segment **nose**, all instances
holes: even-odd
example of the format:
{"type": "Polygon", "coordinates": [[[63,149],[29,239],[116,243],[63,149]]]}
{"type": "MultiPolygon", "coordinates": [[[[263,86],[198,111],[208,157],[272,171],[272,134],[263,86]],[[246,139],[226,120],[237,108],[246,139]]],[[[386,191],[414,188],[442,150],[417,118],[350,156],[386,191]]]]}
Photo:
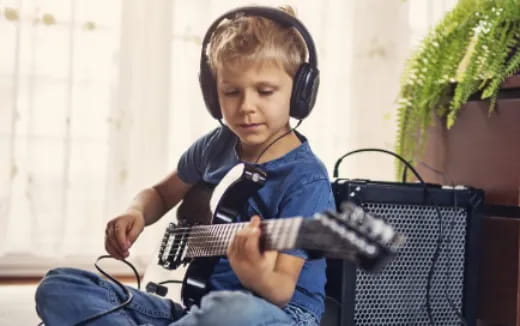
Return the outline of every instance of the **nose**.
{"type": "Polygon", "coordinates": [[[247,90],[243,92],[243,93],[240,105],[240,111],[245,114],[254,112],[255,108],[255,100],[253,92],[247,90]]]}

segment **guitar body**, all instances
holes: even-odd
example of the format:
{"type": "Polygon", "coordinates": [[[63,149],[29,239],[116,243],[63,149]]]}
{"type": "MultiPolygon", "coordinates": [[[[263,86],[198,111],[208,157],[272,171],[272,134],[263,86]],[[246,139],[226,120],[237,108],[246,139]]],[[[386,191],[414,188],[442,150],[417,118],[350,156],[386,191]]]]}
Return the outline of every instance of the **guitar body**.
{"type": "MultiPolygon", "coordinates": [[[[265,182],[266,176],[264,172],[252,166],[248,165],[239,164],[230,171],[213,191],[211,202],[215,206],[210,208],[212,212],[211,224],[224,224],[236,222],[236,218],[247,203],[247,199],[257,191],[265,182]],[[214,196],[218,197],[216,200],[214,196]]],[[[199,305],[201,299],[208,291],[209,279],[214,269],[214,267],[221,257],[212,257],[194,258],[189,265],[184,278],[181,291],[181,297],[184,305],[188,308],[193,305],[199,305]]],[[[197,188],[196,192],[200,191],[205,192],[197,188]]],[[[198,207],[202,207],[200,201],[198,207]]],[[[212,193],[207,190],[206,194],[212,193]]]]}

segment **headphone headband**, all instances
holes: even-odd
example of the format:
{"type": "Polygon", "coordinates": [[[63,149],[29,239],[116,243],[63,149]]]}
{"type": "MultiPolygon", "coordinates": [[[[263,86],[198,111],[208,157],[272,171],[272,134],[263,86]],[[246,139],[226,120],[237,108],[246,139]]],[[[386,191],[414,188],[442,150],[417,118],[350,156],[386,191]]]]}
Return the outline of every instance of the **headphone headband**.
{"type": "Polygon", "coordinates": [[[314,67],[318,65],[315,45],[310,34],[300,20],[278,9],[268,7],[256,6],[245,6],[228,11],[219,17],[211,24],[206,33],[202,42],[201,57],[207,60],[206,50],[214,31],[224,19],[232,19],[239,15],[248,16],[257,16],[267,18],[289,27],[295,27],[304,40],[307,48],[309,64],[314,67]]]}
{"type": "Polygon", "coordinates": [[[208,110],[213,117],[220,120],[222,116],[218,100],[218,95],[216,89],[216,82],[209,66],[207,52],[207,47],[215,30],[224,19],[232,19],[239,15],[248,16],[257,16],[269,19],[288,27],[294,27],[299,33],[303,39],[306,45],[308,57],[308,62],[303,63],[298,70],[293,82],[293,91],[291,97],[291,101],[290,116],[301,120],[309,114],[315,102],[319,83],[319,74],[316,50],[312,37],[303,24],[296,18],[286,13],[279,9],[269,7],[257,6],[244,6],[228,11],[216,19],[209,27],[203,39],[201,53],[199,80],[205,103],[208,110]]]}

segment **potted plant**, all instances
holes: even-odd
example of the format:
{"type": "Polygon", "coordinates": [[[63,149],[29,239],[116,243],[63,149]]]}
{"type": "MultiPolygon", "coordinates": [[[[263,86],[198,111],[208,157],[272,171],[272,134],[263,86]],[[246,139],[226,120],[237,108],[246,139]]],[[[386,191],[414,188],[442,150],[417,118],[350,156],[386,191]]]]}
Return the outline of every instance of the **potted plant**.
{"type": "MultiPolygon", "coordinates": [[[[396,151],[415,165],[425,181],[435,183],[468,185],[484,189],[487,203],[520,207],[520,76],[516,75],[520,67],[520,0],[460,0],[457,4],[424,39],[409,61],[402,78],[398,111],[398,130],[396,151]]],[[[481,262],[479,290],[480,294],[478,317],[483,321],[497,324],[520,325],[520,277],[517,272],[520,265],[520,220],[490,216],[484,219],[482,226],[480,258],[481,262]]],[[[398,168],[398,176],[402,176],[403,168],[402,164],[398,168]]]]}
{"type": "MultiPolygon", "coordinates": [[[[427,36],[409,60],[402,78],[398,107],[398,132],[396,146],[397,153],[414,163],[424,156],[425,145],[432,126],[449,130],[456,125],[461,108],[471,99],[482,99],[491,117],[496,108],[496,103],[499,93],[508,77],[515,75],[520,68],[520,51],[516,51],[520,44],[520,0],[460,0],[457,4],[427,36]]],[[[398,168],[398,176],[402,173],[404,167],[400,164],[398,168]]]]}

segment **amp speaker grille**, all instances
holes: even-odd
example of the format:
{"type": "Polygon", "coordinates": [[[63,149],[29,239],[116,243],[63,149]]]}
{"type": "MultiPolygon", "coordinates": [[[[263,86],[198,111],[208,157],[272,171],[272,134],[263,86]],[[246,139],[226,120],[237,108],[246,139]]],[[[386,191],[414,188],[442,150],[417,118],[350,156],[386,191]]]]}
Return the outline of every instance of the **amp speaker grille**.
{"type": "MultiPolygon", "coordinates": [[[[439,238],[439,216],[435,207],[415,205],[401,205],[378,203],[364,203],[363,207],[372,214],[383,217],[400,232],[406,235],[406,242],[396,259],[387,266],[382,274],[369,274],[358,270],[356,279],[355,326],[373,325],[430,325],[426,309],[426,285],[432,262],[439,238]]],[[[442,222],[442,237],[439,255],[434,267],[434,273],[431,279],[430,302],[434,319],[437,325],[460,325],[460,320],[455,311],[461,311],[464,277],[466,228],[466,210],[462,208],[439,208],[442,222]]]]}
{"type": "Polygon", "coordinates": [[[434,325],[462,325],[462,319],[469,326],[476,325],[479,231],[483,208],[484,194],[482,190],[466,187],[449,188],[428,184],[378,182],[365,180],[337,179],[332,185],[338,209],[345,200],[353,201],[371,214],[381,217],[406,237],[406,241],[396,257],[378,274],[366,273],[348,262],[330,261],[327,273],[330,283],[327,289],[327,294],[338,300],[341,305],[340,325],[359,326],[404,325],[431,325],[428,313],[429,306],[434,325]],[[429,296],[427,296],[428,279],[430,279],[429,296]],[[436,257],[432,271],[432,260],[436,257]]]}

